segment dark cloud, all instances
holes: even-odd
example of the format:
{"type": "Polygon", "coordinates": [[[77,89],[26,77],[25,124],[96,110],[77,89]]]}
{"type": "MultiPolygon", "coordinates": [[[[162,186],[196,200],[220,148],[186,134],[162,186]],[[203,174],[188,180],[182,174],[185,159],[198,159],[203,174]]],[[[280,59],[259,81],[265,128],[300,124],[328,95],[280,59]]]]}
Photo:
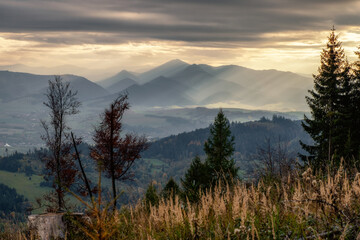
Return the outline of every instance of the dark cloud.
{"type": "Polygon", "coordinates": [[[287,31],[316,31],[330,29],[332,24],[339,26],[359,26],[360,20],[356,6],[357,1],[353,0],[257,0],[157,0],[75,0],[71,1],[27,0],[1,0],[0,5],[0,32],[29,33],[21,37],[35,41],[59,44],[92,43],[110,44],[134,40],[154,39],[184,41],[189,42],[265,42],[269,40],[263,37],[263,33],[273,33],[287,31]],[[73,35],[62,34],[46,36],[47,32],[73,33],[73,35]]]}
{"type": "Polygon", "coordinates": [[[341,15],[336,17],[336,23],[340,25],[351,26],[359,26],[360,24],[360,13],[358,12],[351,14],[341,14],[341,15]]]}

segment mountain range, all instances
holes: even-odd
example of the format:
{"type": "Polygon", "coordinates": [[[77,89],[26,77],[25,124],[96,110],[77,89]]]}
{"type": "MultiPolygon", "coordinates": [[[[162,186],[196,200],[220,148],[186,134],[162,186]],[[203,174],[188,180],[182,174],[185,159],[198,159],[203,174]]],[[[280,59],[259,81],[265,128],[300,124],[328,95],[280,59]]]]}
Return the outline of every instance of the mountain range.
{"type": "MultiPolygon", "coordinates": [[[[234,65],[214,67],[203,64],[188,64],[180,60],[173,60],[146,72],[139,74],[129,72],[124,70],[112,77],[99,82],[100,85],[104,87],[110,92],[115,93],[119,91],[126,90],[129,94],[130,100],[132,104],[140,106],[152,107],[157,106],[163,107],[170,106],[201,106],[214,104],[240,106],[249,106],[255,108],[268,108],[305,110],[307,107],[305,100],[305,96],[308,90],[312,88],[313,81],[309,78],[295,73],[272,70],[255,70],[234,65]]],[[[106,96],[103,100],[108,101],[110,97],[106,96]]]]}
{"type": "MultiPolygon", "coordinates": [[[[301,119],[304,111],[308,109],[305,102],[305,97],[307,90],[312,88],[312,79],[289,72],[284,72],[273,70],[254,70],[234,65],[215,67],[203,64],[189,64],[179,60],[173,60],[143,73],[137,73],[123,70],[111,77],[95,82],[81,76],[66,74],[60,76],[66,81],[70,82],[72,87],[78,92],[78,97],[82,104],[79,114],[70,118],[73,129],[78,129],[83,138],[90,141],[93,128],[99,119],[99,115],[119,93],[126,91],[129,95],[131,108],[124,118],[124,125],[128,131],[143,133],[150,137],[157,138],[205,127],[212,122],[220,106],[228,112],[230,121],[246,121],[259,119],[263,116],[281,115],[293,119],[301,119]]],[[[43,105],[48,84],[48,80],[54,79],[54,75],[41,75],[3,70],[0,74],[0,142],[6,142],[24,145],[41,144],[39,119],[47,119],[47,110],[43,105]]]]}
{"type": "MultiPolygon", "coordinates": [[[[179,60],[173,60],[143,73],[135,73],[124,70],[111,77],[95,83],[83,77],[68,74],[62,76],[65,80],[70,81],[73,87],[79,92],[79,96],[82,101],[91,101],[91,104],[98,105],[108,102],[122,91],[128,91],[131,105],[142,107],[168,107],[203,106],[215,104],[227,106],[231,104],[235,107],[246,107],[259,109],[264,108],[280,109],[303,110],[307,109],[304,97],[313,84],[311,79],[294,73],[271,70],[255,70],[233,65],[214,67],[203,64],[189,64],[179,60]]],[[[5,102],[36,95],[43,94],[47,86],[47,81],[54,77],[50,75],[42,75],[5,71],[0,71],[0,99],[5,102]]]]}

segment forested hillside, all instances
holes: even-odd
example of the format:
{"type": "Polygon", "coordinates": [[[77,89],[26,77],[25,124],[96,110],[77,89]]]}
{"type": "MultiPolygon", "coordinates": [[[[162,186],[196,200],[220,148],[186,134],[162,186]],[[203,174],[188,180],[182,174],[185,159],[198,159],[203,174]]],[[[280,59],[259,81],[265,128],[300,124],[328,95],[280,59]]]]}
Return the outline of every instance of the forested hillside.
{"type": "MultiPolygon", "coordinates": [[[[310,141],[309,137],[302,129],[300,121],[293,121],[282,117],[274,116],[271,120],[264,118],[258,121],[239,123],[235,122],[231,123],[231,131],[235,139],[236,160],[251,160],[251,155],[255,153],[259,147],[262,147],[265,142],[266,138],[270,138],[274,143],[281,142],[285,142],[289,144],[289,150],[296,152],[300,151],[299,140],[310,141]]],[[[209,128],[204,128],[189,132],[167,137],[152,143],[149,149],[144,153],[144,157],[149,158],[157,158],[168,162],[175,161],[179,161],[193,157],[197,155],[204,155],[203,145],[209,135],[209,128]]]]}
{"type": "Polygon", "coordinates": [[[9,218],[12,216],[13,220],[17,220],[15,219],[18,218],[23,221],[26,210],[29,206],[29,205],[26,201],[28,200],[24,198],[24,196],[17,194],[16,190],[5,185],[1,183],[0,184],[0,219],[3,218],[9,218]]]}
{"type": "MultiPolygon", "coordinates": [[[[269,138],[272,147],[279,144],[286,145],[286,150],[290,156],[297,157],[298,153],[302,151],[298,140],[311,143],[309,136],[304,131],[301,126],[301,121],[292,121],[282,117],[274,116],[271,120],[264,118],[258,121],[242,123],[231,123],[231,131],[235,139],[235,156],[236,163],[239,167],[244,177],[248,176],[251,172],[257,157],[257,153],[260,148],[264,148],[269,138]]],[[[167,176],[172,176],[176,178],[181,177],[190,164],[191,159],[198,155],[204,157],[204,152],[203,147],[205,142],[209,135],[209,128],[203,128],[188,133],[184,133],[167,137],[152,143],[147,151],[145,151],[143,157],[151,159],[157,159],[164,163],[164,166],[172,166],[166,169],[167,176]]]]}

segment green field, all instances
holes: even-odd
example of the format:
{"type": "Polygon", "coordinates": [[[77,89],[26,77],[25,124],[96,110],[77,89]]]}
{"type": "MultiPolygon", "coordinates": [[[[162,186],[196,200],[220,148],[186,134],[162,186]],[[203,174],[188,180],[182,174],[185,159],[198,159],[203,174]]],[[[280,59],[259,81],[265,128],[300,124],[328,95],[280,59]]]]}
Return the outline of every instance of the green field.
{"type": "Polygon", "coordinates": [[[152,164],[153,166],[157,166],[157,167],[165,165],[165,164],[167,164],[162,161],[157,159],[152,159],[144,158],[143,161],[144,161],[148,164],[152,164]]]}
{"type": "MultiPolygon", "coordinates": [[[[43,195],[52,190],[52,188],[46,187],[40,187],[40,182],[44,181],[43,176],[33,175],[31,176],[31,180],[23,173],[14,173],[6,171],[0,170],[0,183],[7,185],[9,187],[16,189],[17,193],[24,196],[26,198],[36,207],[36,198],[42,198],[43,195]]],[[[70,204],[81,205],[74,197],[70,196],[70,204]]],[[[41,213],[45,209],[41,208],[33,211],[33,213],[41,213]]]]}
{"type": "Polygon", "coordinates": [[[12,188],[15,188],[18,194],[25,195],[23,196],[33,203],[36,202],[36,198],[38,198],[42,196],[47,192],[51,190],[51,188],[44,187],[40,187],[40,182],[44,181],[42,176],[34,175],[31,176],[31,180],[23,173],[14,173],[0,170],[0,183],[2,183],[12,188]]]}
{"type": "Polygon", "coordinates": [[[162,171],[160,170],[164,167],[168,167],[168,164],[160,160],[156,159],[151,159],[143,158],[145,159],[141,159],[144,161],[146,165],[150,165],[152,166],[151,169],[151,174],[155,174],[157,172],[162,171]]]}

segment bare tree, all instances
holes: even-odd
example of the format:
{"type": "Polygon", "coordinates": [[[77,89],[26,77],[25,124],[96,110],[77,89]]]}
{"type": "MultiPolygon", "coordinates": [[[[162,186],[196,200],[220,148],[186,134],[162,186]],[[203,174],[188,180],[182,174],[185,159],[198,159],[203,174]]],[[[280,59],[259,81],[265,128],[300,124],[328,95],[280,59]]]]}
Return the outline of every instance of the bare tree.
{"type": "Polygon", "coordinates": [[[46,133],[41,137],[45,142],[50,154],[44,158],[45,164],[47,171],[47,176],[53,178],[53,186],[55,189],[55,193],[57,200],[57,205],[56,210],[59,211],[63,210],[64,206],[64,192],[65,188],[69,188],[74,182],[78,172],[75,165],[74,159],[71,153],[72,143],[69,132],[70,128],[66,124],[67,116],[73,115],[79,112],[78,109],[81,103],[76,99],[77,92],[70,89],[70,82],[63,82],[61,76],[56,76],[53,81],[49,80],[49,84],[46,95],[47,98],[44,104],[49,110],[50,122],[48,123],[42,119],[41,123],[46,133]]]}
{"type": "Polygon", "coordinates": [[[102,171],[105,171],[107,177],[111,178],[114,203],[113,209],[116,209],[117,198],[116,189],[116,180],[124,180],[131,179],[134,175],[129,171],[135,160],[141,157],[140,153],[149,147],[145,137],[141,137],[131,134],[127,134],[123,137],[121,136],[122,130],[122,120],[124,112],[129,109],[128,96],[126,95],[121,95],[111,103],[110,108],[106,109],[101,116],[102,120],[99,126],[95,129],[95,133],[93,138],[95,145],[91,151],[91,155],[94,160],[96,160],[102,171]]]}
{"type": "Polygon", "coordinates": [[[255,170],[258,177],[282,178],[288,176],[294,168],[296,162],[295,155],[288,150],[288,143],[281,142],[281,139],[279,138],[275,146],[271,142],[270,138],[265,138],[265,142],[264,146],[258,148],[257,152],[255,155],[255,159],[258,161],[255,163],[256,167],[255,170]]]}

